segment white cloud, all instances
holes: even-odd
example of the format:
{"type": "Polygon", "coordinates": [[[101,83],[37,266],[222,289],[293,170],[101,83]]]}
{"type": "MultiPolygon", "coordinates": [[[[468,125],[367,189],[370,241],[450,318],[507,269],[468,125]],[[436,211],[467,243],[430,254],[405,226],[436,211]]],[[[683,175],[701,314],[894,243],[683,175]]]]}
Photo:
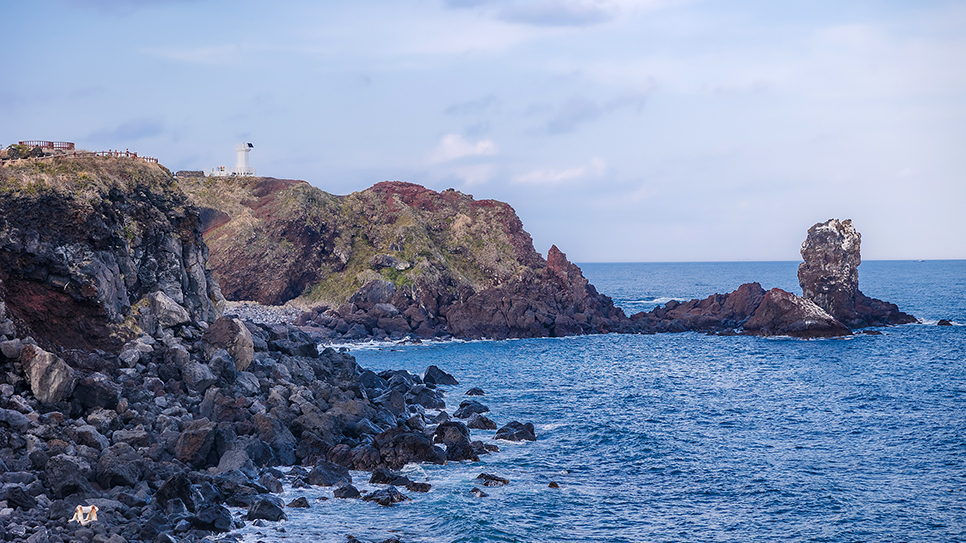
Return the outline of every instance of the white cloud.
{"type": "Polygon", "coordinates": [[[441,140],[438,146],[431,151],[427,156],[427,162],[430,164],[436,164],[472,156],[492,156],[498,154],[498,147],[492,140],[486,139],[473,143],[468,142],[464,137],[458,134],[446,134],[441,140]]]}
{"type": "Polygon", "coordinates": [[[512,180],[514,183],[544,185],[556,185],[588,178],[601,176],[607,171],[607,165],[601,158],[593,158],[587,166],[576,167],[559,170],[546,168],[534,170],[524,174],[513,176],[512,180]]]}

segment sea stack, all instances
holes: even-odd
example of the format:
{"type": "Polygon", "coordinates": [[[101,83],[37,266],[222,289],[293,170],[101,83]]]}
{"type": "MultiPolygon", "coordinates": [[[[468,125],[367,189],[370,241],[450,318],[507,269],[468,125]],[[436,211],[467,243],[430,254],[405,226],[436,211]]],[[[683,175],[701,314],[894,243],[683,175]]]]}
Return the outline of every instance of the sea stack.
{"type": "Polygon", "coordinates": [[[916,322],[915,317],[899,311],[897,305],[867,297],[858,289],[858,267],[861,263],[860,249],[861,237],[849,220],[830,219],[826,222],[815,224],[809,229],[801,250],[803,261],[799,266],[798,275],[804,298],[813,302],[835,318],[853,329],[867,327],[916,322]]]}

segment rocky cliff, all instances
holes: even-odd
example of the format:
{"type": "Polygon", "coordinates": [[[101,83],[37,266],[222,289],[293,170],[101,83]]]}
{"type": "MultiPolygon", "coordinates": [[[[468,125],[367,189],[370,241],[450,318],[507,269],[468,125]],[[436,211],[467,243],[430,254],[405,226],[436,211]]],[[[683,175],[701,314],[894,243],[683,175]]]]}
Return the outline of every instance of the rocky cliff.
{"type": "MultiPolygon", "coordinates": [[[[389,471],[409,463],[475,460],[499,447],[470,438],[470,428],[496,427],[494,421],[478,414],[490,410],[478,402],[452,415],[468,422],[448,421],[441,385],[457,385],[455,378],[432,366],[422,376],[392,369],[378,374],[359,367],[348,353],[318,348],[318,339],[290,325],[257,325],[217,314],[220,297],[216,283],[206,274],[207,254],[201,235],[201,219],[164,168],[127,158],[44,159],[0,166],[0,459],[0,540],[30,543],[200,541],[244,525],[227,507],[247,507],[247,521],[278,521],[287,515],[279,494],[284,480],[292,486],[338,486],[332,497],[359,497],[348,469],[375,471],[371,484],[392,484],[360,497],[387,506],[406,498],[395,487],[426,493],[432,484],[389,471]],[[77,506],[98,507],[97,519],[71,517],[77,506]]],[[[532,424],[507,421],[495,439],[536,439],[532,424]]],[[[287,507],[311,507],[303,498],[287,507]]]]}
{"type": "Polygon", "coordinates": [[[302,322],[326,328],[333,337],[347,338],[451,335],[471,338],[542,337],[622,330],[628,320],[608,297],[600,295],[555,246],[550,249],[546,260],[537,252],[511,205],[491,200],[479,200],[454,190],[436,192],[411,183],[385,182],[346,196],[330,195],[303,182],[268,178],[205,178],[179,177],[181,187],[202,211],[204,237],[211,249],[211,266],[227,298],[278,304],[294,299],[317,306],[302,322]]]}
{"type": "Polygon", "coordinates": [[[217,285],[206,269],[207,249],[202,240],[199,217],[174,182],[172,174],[159,165],[133,159],[96,157],[74,158],[61,157],[10,164],[0,167],[0,293],[15,324],[45,347],[114,349],[142,329],[156,327],[159,311],[172,303],[181,307],[183,321],[210,322],[217,318],[222,298],[217,285]]]}

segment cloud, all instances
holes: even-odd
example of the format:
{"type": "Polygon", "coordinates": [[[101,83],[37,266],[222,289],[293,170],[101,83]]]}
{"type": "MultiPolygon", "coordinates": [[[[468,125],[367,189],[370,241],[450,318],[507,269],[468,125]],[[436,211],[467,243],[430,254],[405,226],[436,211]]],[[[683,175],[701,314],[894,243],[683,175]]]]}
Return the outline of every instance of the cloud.
{"type": "Polygon", "coordinates": [[[560,170],[552,169],[540,169],[534,170],[525,174],[517,175],[512,177],[513,183],[543,185],[556,185],[591,177],[600,177],[607,171],[607,165],[601,158],[593,158],[589,165],[560,170]]]}
{"type": "Polygon", "coordinates": [[[625,108],[633,108],[640,112],[643,108],[653,87],[652,81],[641,90],[627,92],[607,101],[602,105],[583,97],[573,97],[569,99],[560,106],[546,124],[547,131],[551,134],[559,134],[571,132],[580,124],[595,121],[603,115],[625,108]]]}
{"type": "Polygon", "coordinates": [[[595,120],[601,116],[602,110],[596,103],[581,97],[575,97],[570,99],[562,105],[548,122],[546,127],[549,133],[554,134],[559,134],[573,131],[579,124],[595,120]]]}
{"type": "Polygon", "coordinates": [[[498,147],[492,140],[486,139],[473,143],[468,142],[463,136],[456,134],[446,134],[441,140],[438,146],[431,151],[427,157],[427,162],[431,164],[446,162],[461,158],[472,156],[490,156],[498,154],[498,147]]]}
{"type": "Polygon", "coordinates": [[[566,27],[581,27],[595,25],[612,20],[616,14],[616,10],[611,6],[597,2],[580,2],[561,0],[549,0],[551,1],[513,3],[500,10],[497,17],[506,22],[539,26],[566,27]]]}
{"type": "Polygon", "coordinates": [[[96,142],[102,142],[122,145],[126,142],[139,140],[160,135],[163,131],[163,126],[161,122],[153,119],[138,119],[125,122],[112,129],[102,129],[91,133],[87,139],[96,142]]]}
{"type": "Polygon", "coordinates": [[[455,104],[451,105],[444,110],[444,113],[448,115],[456,115],[479,114],[498,102],[496,96],[492,94],[479,99],[455,104]]]}

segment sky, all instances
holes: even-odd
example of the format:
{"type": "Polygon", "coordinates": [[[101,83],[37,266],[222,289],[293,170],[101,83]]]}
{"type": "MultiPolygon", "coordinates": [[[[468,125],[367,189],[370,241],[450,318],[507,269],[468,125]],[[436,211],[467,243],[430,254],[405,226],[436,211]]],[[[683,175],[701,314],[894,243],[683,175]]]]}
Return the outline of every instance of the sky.
{"type": "Polygon", "coordinates": [[[521,0],[264,1],[228,0],[47,0],[4,5],[0,19],[0,146],[31,139],[70,141],[87,150],[129,149],[158,159],[172,171],[234,166],[236,143],[253,142],[250,163],[259,175],[304,180],[331,194],[349,194],[385,180],[398,180],[510,202],[543,255],[554,243],[574,262],[797,260],[808,227],[831,218],[850,219],[863,236],[862,259],[966,259],[966,3],[954,1],[857,0],[853,1],[521,0]]]}

